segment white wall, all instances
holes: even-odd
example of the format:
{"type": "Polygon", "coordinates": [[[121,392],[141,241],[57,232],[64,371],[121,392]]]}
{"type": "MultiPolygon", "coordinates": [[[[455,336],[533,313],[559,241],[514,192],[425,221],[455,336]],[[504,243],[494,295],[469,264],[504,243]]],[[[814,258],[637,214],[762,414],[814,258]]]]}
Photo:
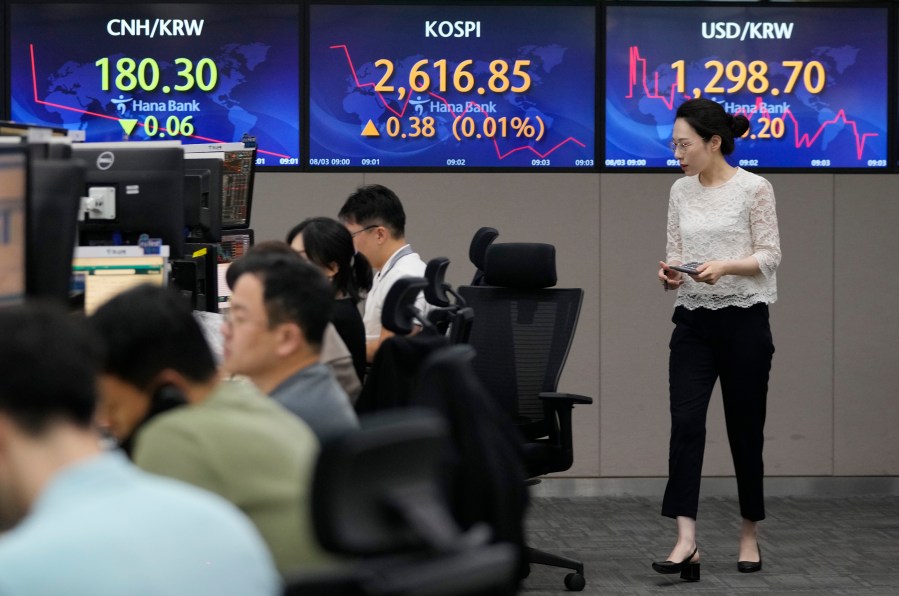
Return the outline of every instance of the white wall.
{"type": "MultiPolygon", "coordinates": [[[[474,270],[466,255],[473,231],[487,224],[500,230],[500,241],[538,241],[556,244],[560,287],[579,286],[586,292],[578,330],[559,390],[594,396],[594,405],[575,408],[576,462],[567,475],[592,477],[663,476],[667,475],[668,408],[667,397],[667,350],[673,294],[663,292],[655,278],[658,260],[663,258],[668,190],[676,174],[428,174],[364,173],[311,174],[266,173],[257,175],[252,221],[258,239],[283,239],[289,227],[308,216],[336,214],[346,196],[359,184],[381,183],[397,191],[407,212],[407,237],[423,258],[450,257],[447,279],[453,286],[468,283],[474,270]]],[[[893,263],[899,244],[894,222],[899,221],[897,175],[769,174],[776,192],[784,259],[778,274],[780,300],[770,309],[776,350],[769,392],[766,461],[769,476],[899,475],[899,409],[893,405],[899,392],[899,309],[894,307],[899,291],[899,268],[893,263]]],[[[705,474],[732,474],[718,391],[710,412],[705,474]]]]}

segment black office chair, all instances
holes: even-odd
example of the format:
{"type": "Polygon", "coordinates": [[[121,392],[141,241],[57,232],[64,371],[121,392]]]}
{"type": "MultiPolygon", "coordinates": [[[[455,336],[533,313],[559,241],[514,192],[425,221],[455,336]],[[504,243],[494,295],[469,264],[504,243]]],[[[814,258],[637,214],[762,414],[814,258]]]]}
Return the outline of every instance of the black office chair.
{"type": "Polygon", "coordinates": [[[424,278],[407,277],[397,280],[386,295],[382,312],[382,326],[395,334],[382,342],[369,369],[361,392],[354,406],[357,414],[362,415],[399,407],[407,407],[411,404],[421,365],[430,353],[449,344],[448,338],[439,334],[436,329],[415,307],[416,296],[428,285],[424,278]],[[409,335],[418,323],[425,325],[419,334],[409,335]]]}
{"type": "MultiPolygon", "coordinates": [[[[560,376],[571,345],[583,297],[583,290],[551,288],[556,284],[555,251],[552,245],[528,243],[490,244],[485,256],[484,285],[461,287],[457,290],[476,313],[468,343],[478,352],[472,365],[495,400],[512,415],[524,439],[524,460],[529,478],[569,469],[573,462],[572,409],[575,404],[591,404],[593,398],[556,392],[560,376]]],[[[567,589],[579,592],[585,585],[583,563],[569,558],[528,548],[529,562],[573,569],[564,579],[567,589]]]]}
{"type": "Polygon", "coordinates": [[[446,270],[450,262],[447,257],[438,257],[429,261],[426,266],[425,277],[428,283],[424,290],[425,300],[433,307],[428,310],[427,317],[439,333],[447,336],[452,344],[465,343],[467,341],[474,315],[473,310],[469,307],[458,293],[453,290],[451,285],[445,282],[446,270]]]}
{"type": "Polygon", "coordinates": [[[317,537],[325,549],[345,556],[341,567],[317,572],[299,572],[286,577],[285,596],[350,595],[381,596],[434,596],[511,595],[515,579],[515,549],[507,544],[487,544],[489,533],[483,526],[474,526],[467,532],[461,532],[449,513],[439,485],[439,460],[447,442],[447,426],[440,416],[426,410],[407,409],[364,418],[361,429],[324,446],[315,469],[312,492],[313,519],[317,537]]]}
{"type": "Polygon", "coordinates": [[[526,564],[524,557],[524,518],[529,499],[527,487],[521,482],[525,472],[520,438],[507,412],[502,411],[492,400],[471,366],[475,351],[468,345],[453,345],[434,351],[423,364],[413,402],[416,407],[428,408],[440,413],[448,425],[450,437],[441,460],[443,488],[455,521],[464,530],[485,522],[492,529],[492,541],[514,544],[519,556],[519,574],[526,564]]]}
{"type": "Polygon", "coordinates": [[[471,283],[472,287],[483,284],[485,258],[487,249],[495,240],[499,236],[499,232],[495,228],[489,227],[481,227],[475,233],[471,241],[469,249],[469,260],[477,267],[471,283]]]}
{"type": "Polygon", "coordinates": [[[415,335],[401,335],[411,330],[414,320],[422,316],[413,307],[422,279],[406,278],[397,281],[388,294],[382,314],[382,324],[396,334],[383,342],[377,353],[356,407],[361,414],[413,407],[427,407],[439,412],[449,426],[451,437],[441,458],[441,485],[456,523],[464,530],[485,522],[492,530],[492,541],[513,543],[519,556],[523,548],[523,521],[528,499],[527,489],[521,482],[525,475],[520,441],[509,414],[493,404],[470,364],[474,352],[467,345],[451,345],[448,338],[427,327],[415,335]]]}

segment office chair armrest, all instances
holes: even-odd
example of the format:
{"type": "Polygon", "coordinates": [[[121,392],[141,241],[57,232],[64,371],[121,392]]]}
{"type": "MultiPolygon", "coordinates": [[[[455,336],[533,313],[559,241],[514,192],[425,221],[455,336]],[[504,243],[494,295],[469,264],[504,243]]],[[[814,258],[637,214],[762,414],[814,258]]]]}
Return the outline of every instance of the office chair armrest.
{"type": "Polygon", "coordinates": [[[577,404],[592,404],[594,400],[590,397],[569,393],[547,392],[541,392],[538,397],[546,402],[557,402],[561,404],[567,403],[572,405],[577,404]]]}
{"type": "Polygon", "coordinates": [[[575,404],[590,404],[594,401],[589,397],[575,394],[552,392],[542,392],[538,394],[543,403],[546,419],[551,421],[548,431],[548,437],[540,441],[554,446],[560,450],[555,463],[555,467],[552,471],[563,471],[569,468],[573,462],[573,447],[572,414],[575,404]]]}

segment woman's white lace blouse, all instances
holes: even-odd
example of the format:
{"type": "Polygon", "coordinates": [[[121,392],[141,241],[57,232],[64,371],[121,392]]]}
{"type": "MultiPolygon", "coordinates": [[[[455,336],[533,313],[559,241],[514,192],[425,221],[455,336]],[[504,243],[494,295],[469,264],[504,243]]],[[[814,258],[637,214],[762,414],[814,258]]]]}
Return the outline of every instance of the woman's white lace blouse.
{"type": "Polygon", "coordinates": [[[685,283],[680,287],[675,304],[691,310],[698,308],[718,309],[729,306],[747,307],[757,303],[772,303],[777,300],[776,271],[781,259],[781,254],[773,188],[765,178],[738,168],[736,173],[727,182],[715,187],[704,187],[699,182],[699,176],[683,177],[673,184],[670,194],[667,229],[667,262],[704,262],[714,260],[737,260],[752,256],[759,262],[760,273],[754,276],[723,275],[715,285],[695,282],[688,275],[684,275],[685,283]]]}

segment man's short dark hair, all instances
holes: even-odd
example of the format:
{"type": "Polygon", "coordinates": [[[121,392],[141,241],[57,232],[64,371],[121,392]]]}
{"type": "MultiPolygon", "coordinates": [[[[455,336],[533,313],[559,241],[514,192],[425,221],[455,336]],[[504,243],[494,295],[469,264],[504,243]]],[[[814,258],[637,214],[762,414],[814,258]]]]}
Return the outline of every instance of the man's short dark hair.
{"type": "Polygon", "coordinates": [[[355,192],[348,197],[340,211],[337,217],[342,221],[349,221],[364,226],[377,224],[388,228],[395,238],[403,238],[404,234],[406,217],[402,204],[396,194],[388,188],[381,185],[374,184],[359,187],[355,192]]]}
{"type": "Polygon", "coordinates": [[[82,316],[71,315],[49,305],[32,304],[0,309],[0,410],[9,417],[24,431],[32,435],[40,435],[51,423],[64,422],[86,429],[91,426],[96,400],[96,378],[102,356],[101,343],[85,323],[82,316]]]}
{"type": "Polygon", "coordinates": [[[155,376],[166,369],[173,369],[192,382],[205,382],[217,373],[213,355],[200,326],[194,318],[188,301],[174,289],[144,284],[117,295],[99,307],[89,319],[105,343],[107,354],[104,365],[104,371],[142,390],[148,389],[155,376]]]}
{"type": "Polygon", "coordinates": [[[333,310],[334,293],[333,288],[323,273],[315,266],[304,259],[286,243],[271,241],[256,245],[243,256],[231,264],[226,274],[229,287],[233,288],[239,278],[246,274],[257,275],[263,286],[263,298],[270,327],[285,322],[295,322],[302,330],[307,341],[314,349],[319,349],[333,310]]]}

